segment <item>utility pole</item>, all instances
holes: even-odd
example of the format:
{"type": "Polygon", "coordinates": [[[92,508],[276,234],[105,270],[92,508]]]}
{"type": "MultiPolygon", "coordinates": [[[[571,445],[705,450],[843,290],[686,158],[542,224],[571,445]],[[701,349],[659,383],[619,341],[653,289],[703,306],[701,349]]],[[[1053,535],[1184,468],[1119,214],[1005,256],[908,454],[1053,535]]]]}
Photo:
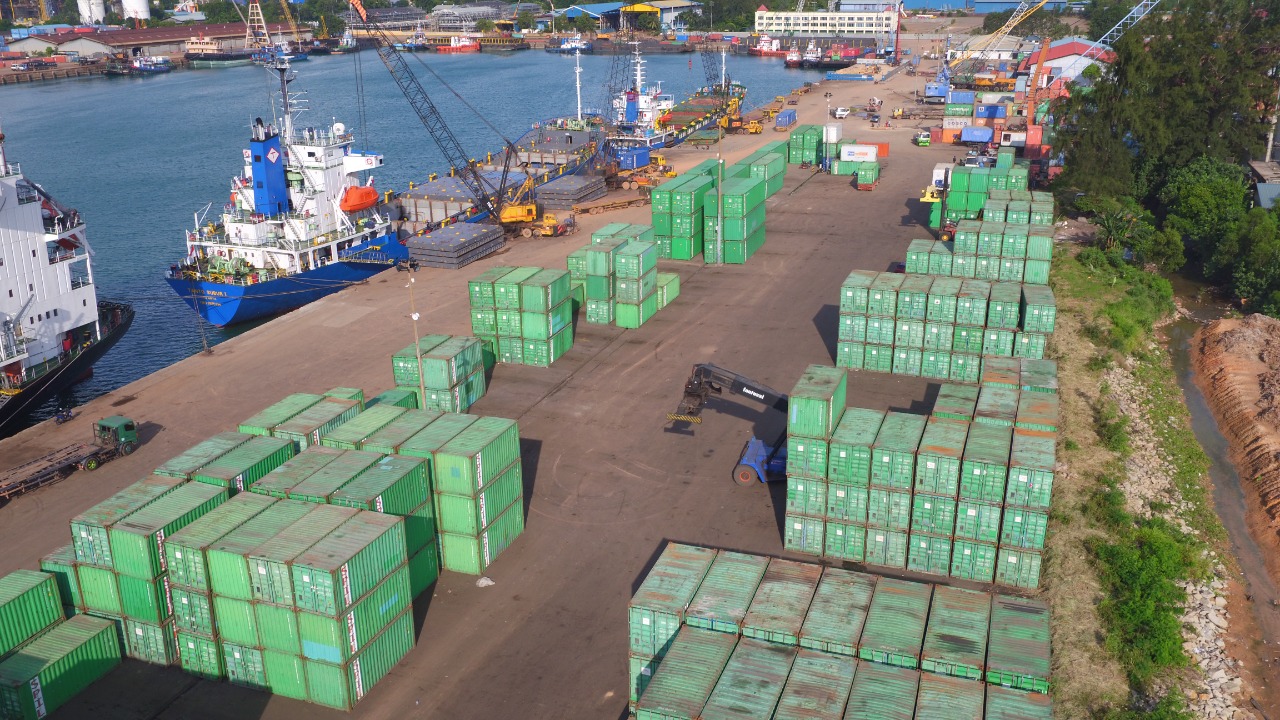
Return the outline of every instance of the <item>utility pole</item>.
{"type": "Polygon", "coordinates": [[[415,282],[415,278],[411,276],[406,286],[409,290],[410,314],[413,324],[414,344],[417,367],[417,373],[419,376],[419,393],[418,404],[421,408],[426,399],[425,390],[425,380],[422,373],[421,362],[421,356],[420,337],[418,327],[419,313],[416,312],[414,300],[413,290],[415,282]]]}

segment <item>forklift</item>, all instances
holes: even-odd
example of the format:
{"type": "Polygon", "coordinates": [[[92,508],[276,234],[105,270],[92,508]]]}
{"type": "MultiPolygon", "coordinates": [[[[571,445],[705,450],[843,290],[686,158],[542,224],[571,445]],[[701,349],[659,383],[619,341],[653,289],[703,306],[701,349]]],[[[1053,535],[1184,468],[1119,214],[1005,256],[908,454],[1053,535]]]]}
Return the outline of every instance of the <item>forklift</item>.
{"type": "MultiPolygon", "coordinates": [[[[702,424],[701,412],[711,395],[722,395],[725,388],[733,395],[749,398],[787,415],[789,397],[763,384],[710,363],[701,363],[694,366],[684,386],[683,395],[676,412],[666,415],[669,422],[702,424]]],[[[754,435],[746,442],[733,471],[733,479],[738,485],[745,486],[785,479],[787,455],[787,434],[783,433],[774,444],[770,444],[754,435]]]]}

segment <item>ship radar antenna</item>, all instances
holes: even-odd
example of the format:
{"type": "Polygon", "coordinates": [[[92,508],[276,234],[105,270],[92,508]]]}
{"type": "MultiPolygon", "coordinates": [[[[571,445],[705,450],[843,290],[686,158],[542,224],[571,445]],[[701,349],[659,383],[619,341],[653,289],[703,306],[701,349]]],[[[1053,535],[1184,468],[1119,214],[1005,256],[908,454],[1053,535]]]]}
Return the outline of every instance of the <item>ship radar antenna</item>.
{"type": "Polygon", "coordinates": [[[278,55],[269,68],[277,74],[280,84],[280,92],[282,103],[282,110],[283,134],[287,142],[291,142],[293,134],[293,109],[288,86],[296,77],[296,73],[291,72],[288,56],[278,55]]]}

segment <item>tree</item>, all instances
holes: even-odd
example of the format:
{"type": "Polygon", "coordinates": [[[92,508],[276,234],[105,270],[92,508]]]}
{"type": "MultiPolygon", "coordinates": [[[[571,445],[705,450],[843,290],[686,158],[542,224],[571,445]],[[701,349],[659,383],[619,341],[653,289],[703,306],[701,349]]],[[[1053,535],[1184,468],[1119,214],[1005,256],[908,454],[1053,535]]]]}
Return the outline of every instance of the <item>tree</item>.
{"type": "Polygon", "coordinates": [[[519,12],[516,18],[516,27],[522,31],[529,31],[534,29],[536,25],[536,16],[528,10],[519,12]]]}
{"type": "Polygon", "coordinates": [[[1115,0],[1092,0],[1084,13],[1089,24],[1088,37],[1093,40],[1099,39],[1125,17],[1132,8],[1133,3],[1119,2],[1115,0]]]}
{"type": "Polygon", "coordinates": [[[658,13],[652,13],[646,12],[638,14],[635,20],[635,29],[645,32],[655,33],[660,32],[661,28],[658,13]]]}
{"type": "Polygon", "coordinates": [[[1238,166],[1206,155],[1173,172],[1158,197],[1165,214],[1165,226],[1181,233],[1192,256],[1200,261],[1208,277],[1221,280],[1228,276],[1237,258],[1237,240],[1240,223],[1244,218],[1249,190],[1243,170],[1238,166]]]}
{"type": "Polygon", "coordinates": [[[598,20],[585,13],[582,13],[570,21],[568,25],[577,32],[586,33],[596,32],[599,29],[598,20]]]}
{"type": "Polygon", "coordinates": [[[1005,10],[999,12],[987,13],[984,17],[981,29],[983,33],[993,33],[1002,27],[1013,15],[1014,10],[1005,10]]]}
{"type": "Polygon", "coordinates": [[[492,19],[481,19],[476,21],[475,25],[475,29],[477,32],[486,33],[494,32],[497,26],[492,19]]]}
{"type": "Polygon", "coordinates": [[[1141,222],[1134,230],[1131,247],[1136,261],[1143,264],[1152,263],[1160,272],[1171,273],[1182,268],[1186,261],[1182,236],[1177,230],[1169,229],[1159,230],[1149,223],[1141,222]]]}
{"type": "Polygon", "coordinates": [[[1098,228],[1095,244],[1101,249],[1107,251],[1128,245],[1142,223],[1144,211],[1131,197],[1120,198],[1096,195],[1085,197],[1076,203],[1077,209],[1092,215],[1092,221],[1098,228]]]}

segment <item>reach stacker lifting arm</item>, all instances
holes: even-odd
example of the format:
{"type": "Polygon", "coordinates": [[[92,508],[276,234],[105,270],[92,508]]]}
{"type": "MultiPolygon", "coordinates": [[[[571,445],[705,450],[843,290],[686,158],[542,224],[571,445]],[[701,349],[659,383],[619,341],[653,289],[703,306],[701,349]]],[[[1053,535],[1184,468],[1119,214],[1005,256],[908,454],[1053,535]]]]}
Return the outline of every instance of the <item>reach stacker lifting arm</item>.
{"type": "MultiPolygon", "coordinates": [[[[786,415],[788,411],[788,397],[764,384],[710,363],[702,363],[694,366],[684,386],[683,396],[676,411],[667,415],[669,421],[702,424],[701,412],[710,396],[722,394],[726,387],[732,395],[749,398],[786,415]]],[[[783,477],[785,473],[787,452],[785,434],[771,445],[753,435],[745,445],[733,473],[734,481],[743,486],[783,477]]]]}

